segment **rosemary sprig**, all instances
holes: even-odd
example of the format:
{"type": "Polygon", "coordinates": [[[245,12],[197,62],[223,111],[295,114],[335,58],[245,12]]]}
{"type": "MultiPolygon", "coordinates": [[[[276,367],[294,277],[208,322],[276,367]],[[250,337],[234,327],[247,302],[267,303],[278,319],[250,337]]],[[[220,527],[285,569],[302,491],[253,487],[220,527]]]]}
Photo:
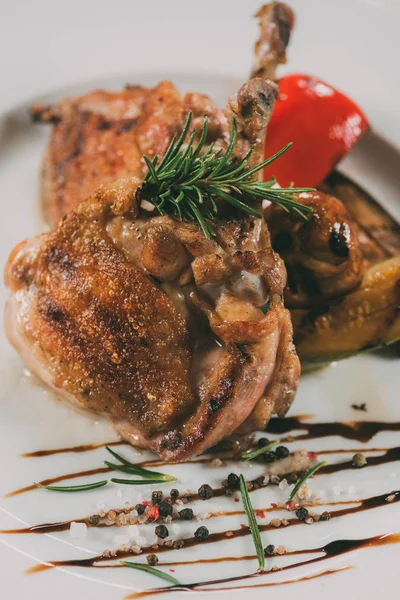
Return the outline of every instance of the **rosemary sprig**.
{"type": "Polygon", "coordinates": [[[262,544],[261,537],[260,533],[252,506],[249,494],[247,488],[245,480],[242,474],[240,476],[240,489],[242,501],[244,508],[248,521],[250,530],[256,551],[259,563],[258,572],[264,572],[265,561],[264,552],[262,544]]]}
{"type": "Polygon", "coordinates": [[[94,489],[99,488],[105,486],[108,482],[108,480],[102,480],[102,481],[74,486],[53,486],[51,485],[45,486],[35,481],[35,485],[40,488],[52,491],[61,492],[76,492],[94,489]]]}
{"type": "Polygon", "coordinates": [[[247,451],[241,455],[241,461],[246,461],[251,460],[267,452],[280,443],[280,440],[276,440],[262,447],[255,450],[249,451],[247,451]]]}
{"type": "Polygon", "coordinates": [[[111,478],[111,482],[126,485],[142,485],[161,484],[169,482],[166,480],[162,480],[158,478],[154,479],[127,479],[111,478]]]}
{"type": "Polygon", "coordinates": [[[168,574],[160,570],[150,566],[144,564],[127,561],[121,561],[122,565],[130,568],[146,572],[150,574],[158,577],[168,582],[173,584],[175,586],[181,586],[180,582],[175,578],[168,574]]]}
{"type": "Polygon", "coordinates": [[[211,222],[218,216],[219,204],[222,200],[241,212],[260,218],[263,217],[258,209],[264,199],[278,205],[287,212],[293,212],[306,220],[311,208],[295,201],[296,195],[301,192],[313,191],[313,188],[274,188],[275,179],[265,182],[260,182],[254,179],[254,175],[271,163],[289,149],[292,144],[287,145],[273,156],[250,169],[247,162],[254,149],[254,146],[242,160],[233,155],[237,137],[236,122],[232,117],[230,143],[226,151],[215,150],[213,143],[205,150],[208,127],[208,121],[205,117],[199,140],[195,145],[195,131],[190,135],[187,145],[183,146],[191,124],[192,113],[190,111],[179,139],[174,135],[161,163],[157,155],[151,160],[148,156],[144,156],[148,171],[140,191],[140,198],[153,204],[161,215],[172,214],[181,220],[198,222],[207,240],[215,233],[211,222]]]}
{"type": "Polygon", "coordinates": [[[297,483],[290,494],[288,499],[289,503],[295,496],[299,490],[311,476],[315,474],[318,470],[326,464],[327,464],[327,461],[322,461],[320,462],[310,469],[305,474],[297,483]]]}
{"type": "Polygon", "coordinates": [[[113,470],[121,471],[128,474],[137,475],[146,479],[152,479],[152,480],[169,482],[178,480],[177,478],[163,473],[149,470],[134,464],[129,461],[111,449],[110,447],[106,446],[106,450],[120,462],[123,466],[117,464],[106,461],[104,461],[107,466],[113,470]]]}

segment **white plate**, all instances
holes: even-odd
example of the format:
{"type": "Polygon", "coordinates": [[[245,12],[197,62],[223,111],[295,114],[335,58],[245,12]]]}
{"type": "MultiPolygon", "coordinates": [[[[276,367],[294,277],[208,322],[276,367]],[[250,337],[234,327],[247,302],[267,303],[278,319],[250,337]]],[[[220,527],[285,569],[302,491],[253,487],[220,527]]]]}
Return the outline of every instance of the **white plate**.
{"type": "MultiPolygon", "coordinates": [[[[80,494],[57,494],[38,490],[6,498],[7,493],[41,479],[102,466],[106,453],[103,448],[83,453],[67,453],[39,458],[22,458],[20,453],[44,449],[110,441],[116,438],[109,425],[69,409],[23,373],[22,364],[1,333],[0,408],[0,529],[13,529],[35,524],[83,517],[99,511],[99,500],[109,508],[137,502],[139,492],[146,498],[151,490],[111,487],[80,494]]],[[[127,531],[113,529],[90,529],[85,539],[73,539],[68,531],[41,535],[0,535],[0,567],[2,596],[9,598],[40,597],[44,600],[88,597],[120,599],[137,590],[161,586],[165,583],[148,575],[126,569],[87,569],[80,567],[64,567],[26,576],[25,570],[44,561],[87,558],[120,544],[127,531]]],[[[356,28],[347,39],[348,23],[341,20],[342,11],[314,2],[302,2],[297,10],[299,23],[291,55],[296,51],[294,64],[328,77],[335,71],[334,82],[354,95],[373,118],[376,129],[389,134],[388,116],[394,114],[391,140],[400,144],[400,131],[395,94],[385,94],[383,112],[376,102],[376,87],[371,85],[374,75],[384,89],[399,90],[387,63],[370,62],[367,48],[363,57],[371,70],[352,78],[351,73],[361,65],[358,46],[364,35],[356,28]],[[330,19],[329,32],[324,28],[325,45],[312,54],[309,42],[320,38],[327,13],[330,19]],[[347,69],[332,67],[333,56],[346,56],[347,69]]],[[[363,420],[400,423],[397,386],[399,361],[394,352],[383,352],[356,357],[303,378],[291,415],[313,415],[311,422],[352,422],[363,420]],[[368,413],[355,411],[351,404],[367,403],[368,413]]],[[[196,597],[212,598],[220,593],[209,588],[271,584],[264,587],[235,591],[237,599],[246,593],[256,600],[266,594],[274,600],[305,593],[312,600],[323,594],[326,600],[342,595],[369,598],[397,586],[398,545],[384,545],[361,549],[325,560],[252,579],[209,586],[208,591],[197,591],[196,597]],[[312,578],[329,570],[334,574],[312,578]],[[293,585],[273,585],[287,580],[293,585]]],[[[25,115],[28,103],[5,113],[0,122],[0,190],[4,208],[0,234],[0,260],[3,265],[11,248],[19,240],[43,229],[36,198],[38,171],[47,136],[46,127],[33,127],[25,115]]],[[[367,511],[335,518],[328,522],[262,532],[264,544],[286,545],[287,550],[320,548],[335,540],[362,539],[400,531],[399,506],[396,502],[367,511]]],[[[347,160],[342,169],[379,197],[399,217],[398,191],[400,187],[397,152],[381,138],[370,134],[347,160]]],[[[394,461],[387,464],[315,477],[310,484],[313,493],[328,502],[353,501],[389,493],[400,487],[400,464],[394,461]]],[[[373,458],[398,445],[399,431],[381,431],[364,443],[338,436],[291,442],[290,449],[303,448],[313,451],[348,449],[346,453],[326,455],[331,463],[348,461],[358,448],[373,458]]],[[[256,570],[256,560],[166,567],[183,583],[249,575],[256,570]]],[[[161,561],[194,561],[213,557],[244,556],[254,552],[250,536],[234,537],[219,542],[159,555],[161,561]]],[[[210,93],[221,105],[241,81],[226,76],[173,70],[168,73],[182,90],[191,89],[210,93]]],[[[395,11],[394,4],[388,2],[378,10],[374,3],[346,3],[346,18],[355,23],[358,9],[365,32],[374,31],[374,49],[379,54],[393,25],[390,20],[382,34],[373,23],[395,11]]],[[[196,464],[164,468],[179,477],[177,488],[195,490],[205,481],[218,488],[230,470],[238,471],[237,464],[218,469],[196,464]]],[[[119,87],[128,80],[150,85],[165,76],[165,72],[136,76],[131,68],[123,77],[98,80],[80,88],[85,90],[94,86],[119,87]]],[[[288,492],[271,486],[251,494],[255,509],[284,501],[288,492]]],[[[246,518],[242,515],[209,519],[206,524],[210,531],[237,530],[246,518]]],[[[241,505],[228,498],[216,498],[207,503],[195,502],[195,512],[241,509],[241,505]]],[[[322,554],[308,554],[267,559],[267,568],[310,560],[322,554]]],[[[238,6],[238,13],[229,13],[229,25],[236,31],[240,29],[246,10],[238,6]]],[[[181,523],[181,531],[172,537],[191,537],[198,522],[181,523]]],[[[79,91],[75,86],[39,98],[48,101],[79,91]]],[[[249,479],[263,472],[258,465],[242,470],[249,479]]],[[[139,462],[150,456],[146,453],[137,458],[133,449],[125,448],[123,452],[139,462]]],[[[266,513],[260,524],[288,513],[266,513]]],[[[149,540],[153,526],[140,528],[149,540]]],[[[243,33],[244,40],[251,40],[252,28],[243,33]]],[[[210,51],[204,48],[204,62],[210,61],[210,51]]],[[[237,44],[233,44],[231,57],[238,56],[237,44]]],[[[220,71],[235,72],[232,63],[220,71]]],[[[357,505],[331,506],[333,511],[357,505]]],[[[85,478],[85,482],[98,479],[98,475],[85,478]]],[[[146,68],[145,59],[141,60],[141,72],[146,68]]],[[[7,293],[1,288],[2,304],[7,293]]]]}

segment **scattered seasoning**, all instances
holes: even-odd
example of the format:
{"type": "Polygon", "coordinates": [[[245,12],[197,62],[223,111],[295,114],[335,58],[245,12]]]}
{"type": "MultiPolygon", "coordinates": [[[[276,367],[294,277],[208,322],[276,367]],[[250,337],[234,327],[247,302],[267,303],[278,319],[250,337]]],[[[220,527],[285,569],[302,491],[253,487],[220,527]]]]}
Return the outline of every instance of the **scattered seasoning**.
{"type": "Polygon", "coordinates": [[[240,478],[240,489],[243,505],[247,518],[253,541],[256,551],[259,563],[258,572],[264,572],[265,560],[261,538],[260,531],[258,527],[255,515],[247,488],[245,479],[241,473],[240,478]]]}
{"type": "Polygon", "coordinates": [[[276,549],[276,554],[281,555],[282,555],[286,554],[286,550],[285,546],[281,545],[279,545],[276,549]]]}
{"type": "Polygon", "coordinates": [[[367,460],[365,456],[361,453],[357,453],[353,456],[352,461],[352,466],[356,468],[361,468],[367,465],[367,460]]]}
{"type": "Polygon", "coordinates": [[[171,516],[173,512],[173,508],[171,504],[168,502],[161,502],[158,507],[160,517],[166,517],[171,516]]]}
{"type": "Polygon", "coordinates": [[[305,518],[305,523],[309,525],[313,524],[314,522],[314,521],[313,517],[309,516],[306,520],[305,518]]]}
{"type": "Polygon", "coordinates": [[[285,507],[288,511],[293,512],[297,506],[297,503],[293,500],[291,500],[286,503],[285,507]]]}
{"type": "Polygon", "coordinates": [[[306,485],[302,485],[304,486],[301,486],[297,493],[297,495],[300,500],[307,500],[312,496],[310,488],[306,485]]]}
{"type": "Polygon", "coordinates": [[[257,443],[258,447],[261,448],[262,448],[270,444],[272,442],[267,438],[260,438],[257,443]]]}
{"type": "Polygon", "coordinates": [[[299,479],[299,475],[297,473],[293,472],[286,474],[286,479],[287,483],[291,485],[296,483],[299,479]]]}
{"type": "Polygon", "coordinates": [[[363,403],[359,404],[351,404],[351,408],[355,410],[366,412],[367,412],[367,407],[366,403],[363,403]]]}
{"type": "Polygon", "coordinates": [[[274,454],[275,458],[274,460],[276,460],[276,456],[274,453],[270,453],[269,450],[275,446],[280,443],[280,439],[272,442],[255,450],[248,451],[244,453],[240,456],[242,461],[246,461],[251,460],[265,454],[274,454]]]}
{"type": "Polygon", "coordinates": [[[213,495],[213,490],[210,485],[206,484],[203,484],[198,490],[199,497],[204,501],[210,499],[213,495]]]}
{"type": "Polygon", "coordinates": [[[281,519],[275,518],[270,521],[269,525],[273,527],[278,528],[280,527],[282,523],[281,519]]]}
{"type": "Polygon", "coordinates": [[[276,456],[277,454],[278,459],[283,459],[289,456],[290,452],[288,448],[284,446],[278,446],[275,450],[276,456]]]}
{"type": "Polygon", "coordinates": [[[155,533],[159,539],[165,539],[168,537],[169,533],[168,528],[164,525],[158,525],[155,529],[155,533]]]}
{"type": "Polygon", "coordinates": [[[289,496],[288,501],[292,500],[295,496],[300,488],[304,485],[307,480],[318,471],[321,467],[325,465],[327,461],[324,461],[320,462],[305,473],[298,483],[295,486],[289,496]]]}
{"type": "Polygon", "coordinates": [[[264,554],[266,557],[270,557],[275,555],[275,546],[271,544],[270,544],[264,548],[264,554]]]}
{"type": "Polygon", "coordinates": [[[192,520],[194,515],[193,510],[189,508],[186,508],[178,512],[180,519],[185,520],[192,520]]]}
{"type": "Polygon", "coordinates": [[[210,463],[212,467],[219,468],[225,466],[225,463],[220,458],[216,457],[217,458],[213,458],[210,463]]]}
{"type": "Polygon", "coordinates": [[[137,504],[135,507],[135,509],[137,512],[139,516],[143,515],[145,511],[145,506],[142,504],[137,504]]]}
{"type": "Polygon", "coordinates": [[[391,494],[386,497],[386,501],[389,502],[393,502],[396,498],[396,494],[394,493],[392,494],[391,494]]]}
{"type": "Polygon", "coordinates": [[[239,489],[240,484],[240,480],[238,475],[234,473],[230,473],[227,478],[227,485],[228,489],[234,490],[239,489]]]}
{"type": "Polygon", "coordinates": [[[148,565],[143,564],[139,563],[135,563],[128,561],[121,561],[121,565],[134,569],[144,571],[148,573],[156,576],[169,582],[176,586],[180,585],[179,581],[170,575],[158,569],[156,569],[148,565]]]}
{"type": "Polygon", "coordinates": [[[202,542],[206,540],[209,536],[209,531],[205,526],[201,526],[195,531],[194,536],[197,542],[202,542]]]}
{"type": "Polygon", "coordinates": [[[153,505],[158,505],[162,502],[163,498],[163,492],[161,491],[153,491],[151,497],[153,505]]]}
{"type": "Polygon", "coordinates": [[[255,512],[259,518],[264,519],[265,517],[265,512],[262,510],[259,509],[255,510],[255,512]]]}
{"type": "Polygon", "coordinates": [[[108,480],[105,480],[93,483],[74,486],[54,486],[50,485],[46,486],[43,485],[38,482],[34,482],[35,485],[40,488],[52,491],[61,492],[76,492],[89,490],[105,486],[108,482],[108,480]]]}
{"type": "Polygon", "coordinates": [[[227,531],[225,534],[226,537],[233,537],[234,534],[233,531],[227,531]]]}
{"type": "Polygon", "coordinates": [[[159,560],[157,556],[158,555],[153,554],[149,554],[147,557],[147,561],[150,566],[155,566],[158,564],[159,560]]]}
{"type": "Polygon", "coordinates": [[[179,490],[178,490],[174,488],[170,490],[170,497],[172,501],[175,501],[179,496],[179,490]]]}
{"type": "Polygon", "coordinates": [[[182,540],[177,540],[173,542],[172,547],[177,550],[181,549],[184,545],[184,541],[182,540]]]}
{"type": "Polygon", "coordinates": [[[100,522],[101,518],[100,515],[96,514],[92,515],[91,515],[88,520],[89,524],[93,527],[97,526],[100,522]]]}
{"type": "Polygon", "coordinates": [[[157,507],[153,506],[148,512],[147,515],[149,519],[153,519],[155,521],[158,519],[159,515],[159,510],[157,507]]]}
{"type": "Polygon", "coordinates": [[[328,511],[324,511],[320,516],[320,521],[329,521],[331,518],[331,516],[329,512],[328,511]]]}
{"type": "Polygon", "coordinates": [[[143,500],[142,503],[143,506],[146,507],[149,505],[149,502],[145,500],[143,500]]]}
{"type": "Polygon", "coordinates": [[[309,515],[309,511],[304,507],[299,507],[295,512],[296,515],[299,520],[304,522],[308,519],[309,515]]]}
{"type": "Polygon", "coordinates": [[[263,457],[264,462],[269,463],[275,462],[277,460],[277,456],[274,451],[269,451],[265,453],[263,457]]]}

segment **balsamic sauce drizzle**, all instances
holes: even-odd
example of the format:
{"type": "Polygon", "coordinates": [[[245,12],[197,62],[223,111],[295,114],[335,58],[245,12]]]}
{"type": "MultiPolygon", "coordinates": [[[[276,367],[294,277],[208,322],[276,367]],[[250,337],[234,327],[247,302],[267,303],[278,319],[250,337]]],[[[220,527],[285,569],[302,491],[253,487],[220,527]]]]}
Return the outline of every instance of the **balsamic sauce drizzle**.
{"type": "MultiPolygon", "coordinates": [[[[330,422],[318,423],[308,422],[312,415],[302,415],[281,419],[273,418],[269,424],[268,431],[279,435],[282,442],[315,439],[328,436],[337,436],[366,443],[381,431],[400,431],[400,422],[357,421],[351,422],[330,422]],[[305,430],[305,432],[283,438],[280,436],[294,430],[305,430]]],[[[400,533],[391,533],[383,535],[355,540],[335,540],[320,548],[296,550],[286,553],[290,555],[319,554],[320,556],[281,567],[278,571],[284,571],[323,560],[362,548],[400,542],[400,533]]],[[[217,585],[249,580],[273,574],[275,569],[265,572],[161,588],[154,588],[129,595],[127,599],[141,598],[155,594],[184,591],[202,591],[228,590],[232,587],[209,587],[217,585]]],[[[348,500],[329,502],[329,506],[344,505],[346,506],[329,512],[332,519],[400,502],[400,490],[359,500],[348,500]]],[[[61,566],[96,568],[123,568],[118,564],[108,564],[122,558],[131,557],[131,553],[126,551],[117,551],[113,557],[101,555],[85,559],[75,559],[60,561],[52,561],[34,566],[27,572],[34,573],[61,566]]],[[[44,523],[21,529],[5,530],[0,533],[17,534],[41,534],[69,529],[72,521],[62,521],[55,523],[44,523]]],[[[118,441],[107,444],[91,444],[65,448],[41,450],[21,455],[25,457],[39,457],[68,452],[82,453],[109,445],[121,445],[126,442],[118,441]]],[[[361,449],[364,452],[383,452],[377,456],[368,456],[366,467],[380,465],[400,460],[400,447],[361,449]]],[[[162,566],[170,566],[233,561],[253,560],[253,555],[238,557],[230,556],[189,561],[162,562],[162,566]]],[[[108,466],[95,469],[62,475],[42,481],[42,485],[49,485],[56,482],[91,475],[110,472],[108,466]]],[[[330,570],[304,577],[280,582],[261,583],[239,586],[239,589],[245,589],[295,583],[338,572],[344,569],[330,570]]],[[[324,466],[316,475],[335,473],[352,468],[351,461],[343,461],[324,466]]],[[[203,543],[215,543],[226,539],[226,531],[212,533],[203,543]]],[[[249,528],[243,525],[238,529],[230,531],[230,537],[239,538],[250,534],[249,528]]],[[[360,451],[360,449],[344,449],[319,451],[320,454],[348,453],[360,451]]],[[[9,493],[8,497],[36,489],[35,485],[31,485],[9,493]]],[[[168,464],[158,460],[137,463],[142,466],[153,466],[168,464]]],[[[184,547],[188,548],[198,544],[194,537],[184,539],[184,547]]],[[[241,510],[223,512],[217,516],[229,516],[243,514],[241,510]]],[[[289,526],[303,525],[302,521],[296,518],[289,518],[289,526]]],[[[214,496],[221,496],[225,494],[225,487],[214,489],[214,496]]],[[[273,527],[268,524],[258,524],[261,532],[267,531],[273,527]]],[[[258,509],[267,512],[282,510],[281,506],[258,509]]],[[[171,550],[170,546],[160,546],[157,555],[171,550]]],[[[153,552],[154,548],[150,546],[141,548],[144,555],[153,552]]],[[[73,521],[85,523],[90,527],[89,516],[73,521]]],[[[209,463],[209,457],[187,462],[209,463]]],[[[193,494],[187,498],[191,501],[198,499],[198,494],[193,494]]],[[[106,526],[100,523],[97,527],[106,526]]]]}

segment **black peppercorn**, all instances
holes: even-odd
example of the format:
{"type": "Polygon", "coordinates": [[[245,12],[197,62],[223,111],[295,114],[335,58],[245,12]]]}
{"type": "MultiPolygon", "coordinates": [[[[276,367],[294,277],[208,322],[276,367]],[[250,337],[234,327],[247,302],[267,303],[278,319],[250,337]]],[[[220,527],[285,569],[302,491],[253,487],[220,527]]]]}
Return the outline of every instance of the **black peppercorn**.
{"type": "Polygon", "coordinates": [[[210,499],[213,495],[213,490],[210,485],[207,484],[203,484],[198,490],[199,497],[203,500],[207,500],[210,499]]]}
{"type": "Polygon", "coordinates": [[[262,455],[264,462],[269,463],[275,462],[277,459],[277,455],[272,451],[268,451],[262,455]]]}
{"type": "Polygon", "coordinates": [[[285,478],[286,478],[288,484],[294,484],[298,482],[299,477],[295,472],[291,472],[287,474],[286,474],[285,478]]]}
{"type": "Polygon", "coordinates": [[[320,521],[329,521],[331,518],[331,516],[329,512],[328,511],[324,511],[320,516],[320,521]]]}
{"type": "Polygon", "coordinates": [[[209,536],[209,531],[205,526],[201,526],[195,531],[194,536],[197,542],[202,542],[206,540],[209,536]]]}
{"type": "Polygon", "coordinates": [[[267,446],[269,443],[270,445],[270,440],[267,438],[260,438],[257,443],[258,447],[261,448],[267,446]]]}
{"type": "Polygon", "coordinates": [[[145,510],[145,507],[141,504],[137,504],[135,508],[139,516],[144,514],[145,510]]]}
{"type": "Polygon", "coordinates": [[[192,520],[194,515],[193,512],[193,510],[189,508],[186,508],[178,512],[180,519],[187,520],[192,520]]]}
{"type": "Polygon", "coordinates": [[[234,473],[230,473],[227,478],[227,487],[230,489],[234,490],[239,488],[239,476],[234,473]]]}
{"type": "Polygon", "coordinates": [[[147,561],[150,566],[155,566],[157,565],[159,561],[158,557],[154,554],[149,554],[147,557],[147,561]]]}
{"type": "Polygon", "coordinates": [[[170,497],[172,501],[175,501],[179,496],[179,490],[175,489],[171,489],[170,493],[170,497]]]}
{"type": "Polygon", "coordinates": [[[152,497],[151,497],[153,505],[156,506],[160,504],[162,502],[163,498],[163,492],[161,491],[153,491],[152,493],[152,497]]]}
{"type": "Polygon", "coordinates": [[[95,514],[91,516],[90,516],[88,520],[89,524],[94,527],[95,526],[97,526],[100,522],[101,519],[100,516],[101,515],[95,514]]]}
{"type": "Polygon", "coordinates": [[[304,521],[308,518],[309,514],[308,510],[306,508],[302,507],[299,507],[295,512],[296,515],[299,520],[304,521]]]}
{"type": "Polygon", "coordinates": [[[167,517],[172,515],[173,509],[171,504],[167,502],[161,502],[159,505],[159,515],[162,517],[167,517]]]}
{"type": "Polygon", "coordinates": [[[274,556],[275,554],[275,546],[271,544],[264,548],[264,555],[268,557],[270,556],[274,556]]]}
{"type": "Polygon", "coordinates": [[[278,459],[282,459],[288,457],[290,453],[289,449],[287,447],[283,446],[278,446],[275,450],[276,456],[277,454],[278,459]]]}
{"type": "Polygon", "coordinates": [[[363,454],[359,453],[357,453],[353,456],[352,461],[352,466],[356,468],[360,468],[364,467],[367,463],[367,459],[366,458],[363,454]]]}
{"type": "Polygon", "coordinates": [[[155,532],[158,538],[165,539],[168,537],[169,533],[168,528],[164,525],[159,525],[155,528],[155,532]]]}
{"type": "Polygon", "coordinates": [[[177,540],[173,542],[172,547],[179,550],[180,549],[184,546],[184,541],[182,540],[177,540]]]}

